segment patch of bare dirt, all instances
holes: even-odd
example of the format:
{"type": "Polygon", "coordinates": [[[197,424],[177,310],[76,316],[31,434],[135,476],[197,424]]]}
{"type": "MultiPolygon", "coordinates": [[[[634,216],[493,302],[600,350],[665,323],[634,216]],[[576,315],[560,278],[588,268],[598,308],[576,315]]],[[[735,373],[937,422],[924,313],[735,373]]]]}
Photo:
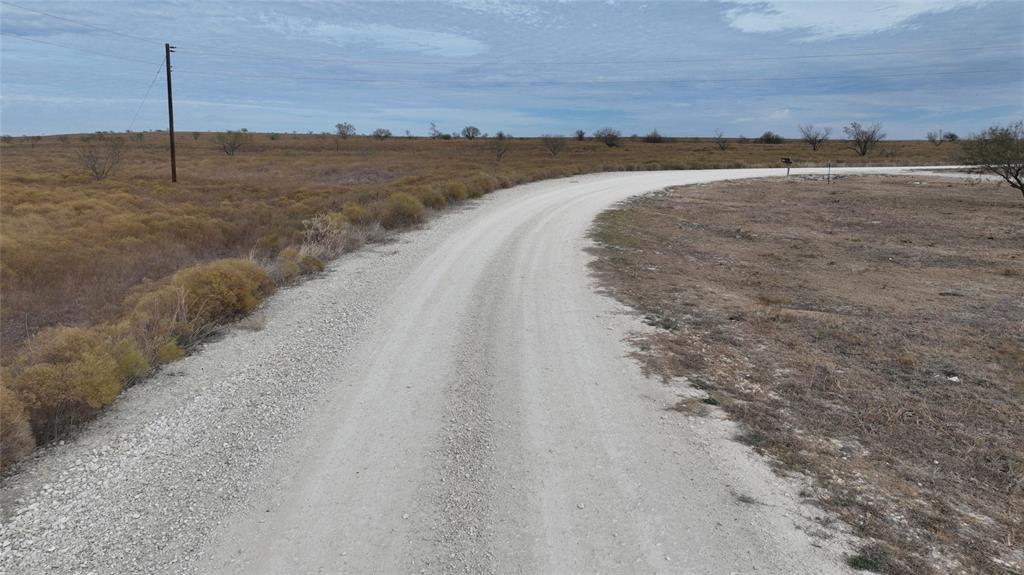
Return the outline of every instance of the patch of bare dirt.
{"type": "Polygon", "coordinates": [[[648,369],[666,378],[684,377],[709,394],[704,403],[678,406],[681,416],[698,416],[709,404],[721,406],[748,429],[739,439],[776,460],[780,471],[795,470],[816,477],[820,492],[812,494],[870,542],[850,565],[888,573],[1024,573],[1024,431],[1024,203],[1011,189],[950,178],[845,177],[830,185],[817,178],[748,180],[678,188],[637,200],[602,215],[593,232],[600,245],[595,267],[605,286],[663,330],[635,342],[648,369]]]}

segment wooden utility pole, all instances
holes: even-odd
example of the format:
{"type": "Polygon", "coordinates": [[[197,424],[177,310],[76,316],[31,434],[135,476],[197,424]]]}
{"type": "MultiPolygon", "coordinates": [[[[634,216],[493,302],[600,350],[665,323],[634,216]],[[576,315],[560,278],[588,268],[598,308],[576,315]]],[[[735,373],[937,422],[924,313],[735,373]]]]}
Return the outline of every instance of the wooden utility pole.
{"type": "Polygon", "coordinates": [[[172,182],[177,182],[176,171],[175,137],[174,132],[173,102],[172,96],[171,61],[170,56],[174,49],[169,43],[165,43],[165,65],[167,85],[167,97],[169,121],[170,163],[171,161],[171,176],[172,182]]]}

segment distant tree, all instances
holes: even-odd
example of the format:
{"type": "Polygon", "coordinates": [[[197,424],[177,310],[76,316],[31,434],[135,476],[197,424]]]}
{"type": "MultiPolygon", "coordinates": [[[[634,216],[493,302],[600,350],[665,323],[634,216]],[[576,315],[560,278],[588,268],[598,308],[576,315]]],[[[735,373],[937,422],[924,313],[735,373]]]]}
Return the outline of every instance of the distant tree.
{"type": "Polygon", "coordinates": [[[557,156],[562,150],[566,141],[562,136],[556,135],[542,135],[541,140],[542,144],[547,151],[553,156],[557,156]]]}
{"type": "Polygon", "coordinates": [[[92,140],[78,150],[77,157],[79,164],[97,181],[103,180],[120,164],[122,157],[123,142],[120,137],[92,140]]]}
{"type": "Polygon", "coordinates": [[[713,139],[719,150],[724,151],[730,147],[730,143],[723,133],[720,129],[716,129],[713,134],[713,139]]]}
{"type": "Polygon", "coordinates": [[[948,132],[943,135],[943,139],[949,142],[956,142],[960,140],[959,136],[955,133],[952,132],[948,132]]]}
{"type": "Polygon", "coordinates": [[[413,138],[413,134],[409,130],[405,130],[405,132],[404,133],[406,138],[409,139],[413,138]]]}
{"type": "Polygon", "coordinates": [[[337,123],[335,126],[336,130],[336,136],[342,139],[346,139],[356,133],[356,130],[353,124],[346,122],[341,123],[337,123]]]}
{"type": "Polygon", "coordinates": [[[961,146],[962,163],[970,165],[979,166],[990,172],[999,176],[1024,196],[1024,119],[1005,126],[995,125],[963,142],[961,146]]]}
{"type": "Polygon", "coordinates": [[[644,142],[649,143],[661,143],[664,141],[664,137],[655,129],[650,132],[643,138],[644,142]]]}
{"type": "Polygon", "coordinates": [[[195,131],[191,133],[191,135],[193,140],[196,141],[202,136],[201,132],[195,131]]]}
{"type": "Polygon", "coordinates": [[[431,121],[429,132],[429,136],[434,139],[441,139],[447,135],[438,130],[435,123],[431,121]]]}
{"type": "Polygon", "coordinates": [[[239,131],[242,133],[247,133],[249,132],[247,128],[241,128],[239,131]]]}
{"type": "Polygon", "coordinates": [[[594,132],[594,138],[609,147],[618,147],[621,143],[621,132],[615,129],[608,127],[602,128],[594,132]]]}
{"type": "Polygon", "coordinates": [[[281,137],[279,133],[270,133],[269,132],[268,137],[271,141],[277,140],[281,137]]]}
{"type": "Polygon", "coordinates": [[[495,137],[491,141],[489,146],[491,150],[495,155],[496,159],[500,162],[510,149],[510,137],[506,136],[503,132],[499,131],[495,137]]]}
{"type": "Polygon", "coordinates": [[[813,124],[812,124],[798,126],[802,139],[811,146],[813,151],[817,151],[822,144],[828,139],[831,133],[831,128],[827,127],[819,129],[815,128],[813,124]]]}
{"type": "Polygon", "coordinates": [[[749,138],[741,134],[736,140],[738,142],[736,143],[745,144],[749,143],[749,138]]]}
{"type": "Polygon", "coordinates": [[[758,143],[767,144],[781,144],[783,141],[783,137],[779,135],[769,130],[770,131],[766,131],[757,139],[758,143]]]}
{"type": "Polygon", "coordinates": [[[574,136],[577,141],[584,141],[586,133],[583,129],[579,129],[574,132],[574,136]]]}
{"type": "Polygon", "coordinates": [[[377,139],[383,140],[391,137],[392,133],[389,129],[383,128],[378,128],[372,132],[372,136],[377,139]]]}
{"type": "Polygon", "coordinates": [[[945,134],[941,129],[936,131],[929,131],[927,134],[927,140],[935,146],[938,147],[945,141],[945,134]]]}
{"type": "Polygon", "coordinates": [[[248,133],[240,131],[228,131],[217,135],[217,141],[221,146],[222,150],[229,156],[234,156],[242,147],[248,143],[248,133]]]}
{"type": "Polygon", "coordinates": [[[849,126],[844,127],[843,131],[849,139],[851,145],[858,155],[866,156],[871,149],[879,142],[884,139],[886,135],[881,131],[882,127],[881,123],[876,123],[869,126],[864,126],[857,122],[851,122],[849,126]]]}
{"type": "Polygon", "coordinates": [[[480,136],[481,132],[477,127],[473,126],[467,126],[462,129],[461,135],[467,139],[472,140],[480,136]]]}

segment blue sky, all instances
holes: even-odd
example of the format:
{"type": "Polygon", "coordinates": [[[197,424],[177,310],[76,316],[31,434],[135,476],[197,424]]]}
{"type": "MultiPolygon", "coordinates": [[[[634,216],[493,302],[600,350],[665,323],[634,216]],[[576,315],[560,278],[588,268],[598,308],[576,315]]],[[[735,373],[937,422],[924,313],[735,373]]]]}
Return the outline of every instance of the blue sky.
{"type": "Polygon", "coordinates": [[[744,0],[728,2],[555,2],[521,3],[481,0],[434,2],[136,2],[0,0],[0,132],[12,135],[166,128],[165,83],[157,73],[166,40],[179,47],[173,58],[176,127],[180,130],[324,131],[345,120],[362,132],[382,128],[423,135],[434,121],[442,131],[456,131],[468,124],[523,136],[613,126],[628,134],[658,130],[665,135],[706,135],[719,128],[729,136],[755,136],[767,129],[794,136],[800,122],[839,128],[850,121],[882,122],[890,138],[920,138],[933,128],[969,134],[989,125],[1024,118],[1024,2],[968,1],[789,2],[744,0]]]}

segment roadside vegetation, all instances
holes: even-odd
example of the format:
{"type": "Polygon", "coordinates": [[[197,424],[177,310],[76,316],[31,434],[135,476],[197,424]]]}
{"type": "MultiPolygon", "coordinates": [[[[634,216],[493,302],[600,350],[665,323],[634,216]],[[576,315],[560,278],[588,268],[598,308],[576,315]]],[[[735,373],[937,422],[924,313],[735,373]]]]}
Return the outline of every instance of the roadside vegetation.
{"type": "Polygon", "coordinates": [[[242,129],[218,134],[194,132],[177,137],[179,183],[170,184],[166,133],[98,134],[5,138],[0,142],[2,202],[0,334],[4,392],[0,398],[4,465],[98,412],[128,386],[157,366],[177,358],[218,325],[248,312],[275,287],[322,269],[325,261],[391,232],[423,223],[432,211],[502,188],[534,180],[600,171],[778,166],[780,156],[792,157],[796,165],[945,164],[956,156],[956,145],[937,147],[925,142],[890,142],[893,154],[859,156],[841,142],[825,142],[815,151],[796,141],[761,143],[668,138],[653,131],[645,137],[627,138],[611,127],[597,131],[593,140],[580,131],[572,137],[513,138],[505,134],[489,136],[470,126],[454,136],[433,129],[432,138],[402,138],[382,129],[361,137],[350,123],[338,123],[333,131],[316,134],[255,134],[242,129]]]}
{"type": "Polygon", "coordinates": [[[695,417],[716,405],[742,425],[738,439],[771,458],[781,473],[800,472],[816,485],[804,494],[843,519],[867,544],[848,560],[854,568],[894,574],[1015,573],[1024,568],[1024,426],[1024,227],[1024,203],[1007,184],[941,178],[860,176],[841,178],[830,186],[823,179],[797,177],[688,186],[640,198],[601,215],[592,232],[599,243],[595,267],[604,285],[662,330],[637,340],[637,354],[650,372],[701,390],[702,396],[665,407],[695,417]]]}

